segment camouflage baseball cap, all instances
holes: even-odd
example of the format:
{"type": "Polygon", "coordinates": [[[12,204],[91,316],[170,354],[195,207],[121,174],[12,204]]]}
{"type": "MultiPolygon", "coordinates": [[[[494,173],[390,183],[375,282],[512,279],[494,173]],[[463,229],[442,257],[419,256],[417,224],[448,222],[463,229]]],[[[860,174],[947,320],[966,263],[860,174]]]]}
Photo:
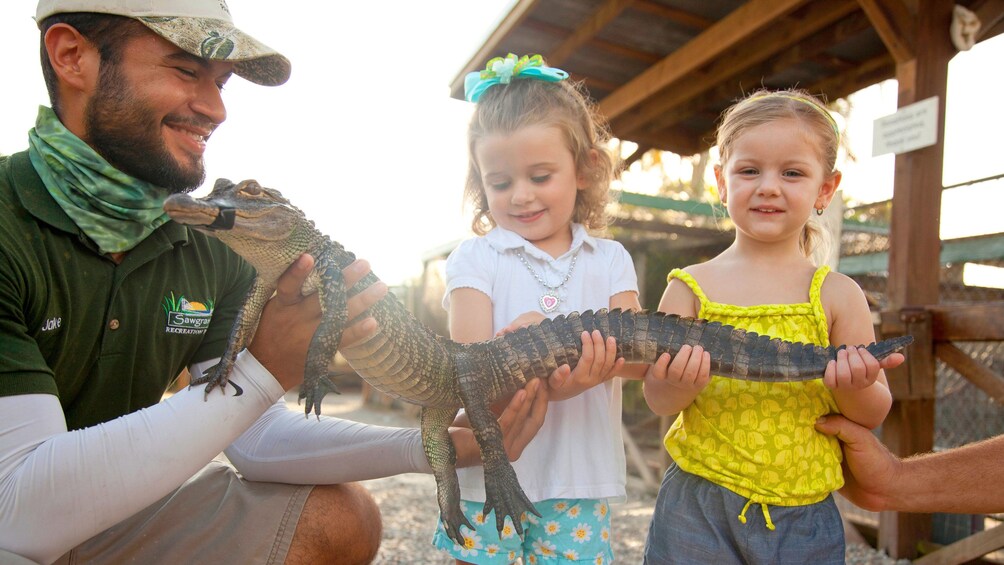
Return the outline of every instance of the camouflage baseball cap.
{"type": "Polygon", "coordinates": [[[57,13],[84,12],[112,14],[134,18],[159,35],[185,51],[206,59],[234,62],[236,74],[254,83],[270,86],[283,84],[290,77],[291,65],[287,58],[235,27],[225,0],[39,0],[35,18],[37,23],[57,13]]]}

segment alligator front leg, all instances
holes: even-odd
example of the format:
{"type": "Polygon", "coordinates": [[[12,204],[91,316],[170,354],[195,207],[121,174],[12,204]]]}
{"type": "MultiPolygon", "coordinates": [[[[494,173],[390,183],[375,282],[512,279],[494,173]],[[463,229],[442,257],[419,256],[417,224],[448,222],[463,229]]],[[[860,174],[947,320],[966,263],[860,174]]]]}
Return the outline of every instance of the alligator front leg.
{"type": "Polygon", "coordinates": [[[308,351],[304,379],[298,398],[305,400],[305,415],[309,416],[312,410],[319,418],[323,396],[330,391],[339,392],[329,378],[329,366],[334,359],[347,321],[347,301],[342,272],[328,254],[320,254],[315,267],[320,273],[320,285],[318,289],[321,309],[321,321],[311,340],[308,351]]]}
{"type": "Polygon", "coordinates": [[[423,447],[428,461],[433,470],[437,485],[437,498],[441,514],[441,521],[448,536],[460,545],[464,545],[464,538],[460,530],[461,524],[473,531],[473,527],[460,509],[460,488],[455,468],[456,458],[456,451],[449,434],[449,428],[457,413],[457,408],[439,408],[425,407],[421,413],[421,430],[423,447]]]}
{"type": "Polygon", "coordinates": [[[460,354],[457,360],[458,383],[462,400],[480,449],[485,480],[486,500],[483,511],[485,517],[491,511],[495,512],[496,524],[500,535],[503,530],[505,517],[510,515],[514,527],[519,535],[523,536],[522,517],[525,512],[540,515],[522,489],[505,451],[502,431],[489,405],[490,401],[498,394],[491,387],[493,381],[489,363],[477,360],[474,355],[460,354]]]}
{"type": "Polygon", "coordinates": [[[191,380],[189,386],[196,386],[207,382],[205,393],[206,397],[214,387],[221,386],[221,392],[227,383],[239,352],[243,350],[250,341],[256,330],[262,312],[267,301],[275,291],[275,285],[264,283],[261,278],[256,277],[246,296],[243,304],[238,312],[228,338],[227,346],[218,363],[209,369],[202,375],[191,380]]]}

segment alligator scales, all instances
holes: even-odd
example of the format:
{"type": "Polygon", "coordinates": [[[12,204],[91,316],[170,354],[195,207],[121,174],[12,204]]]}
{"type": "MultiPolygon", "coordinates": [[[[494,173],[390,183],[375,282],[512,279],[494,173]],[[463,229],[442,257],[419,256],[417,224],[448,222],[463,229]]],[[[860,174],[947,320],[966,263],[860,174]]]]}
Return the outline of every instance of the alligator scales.
{"type": "MultiPolygon", "coordinates": [[[[375,336],[340,352],[361,377],[382,392],[422,406],[421,431],[425,453],[435,475],[442,518],[448,534],[462,545],[461,525],[469,525],[460,510],[454,448],[447,431],[460,407],[465,408],[478,440],[483,460],[486,492],[485,514],[494,509],[499,530],[507,514],[521,535],[521,513],[536,512],[521,488],[504,451],[501,432],[489,404],[517,390],[534,378],[546,378],[561,364],[576,365],[581,349],[580,332],[596,329],[617,339],[617,354],[629,362],[652,363],[665,351],[675,355],[684,344],[700,345],[711,354],[713,374],[740,379],[777,382],[821,378],[828,361],[835,358],[836,348],[772,339],[715,322],[672,315],[605,310],[569,314],[480,343],[461,344],[437,335],[412,316],[391,293],[369,310],[380,326],[375,336]]],[[[175,221],[212,233],[251,263],[259,273],[229,337],[227,351],[212,372],[196,382],[208,382],[207,391],[226,382],[237,354],[252,338],[264,304],[274,292],[278,278],[301,253],[310,253],[317,263],[302,292],[319,292],[323,318],[310,346],[301,394],[307,414],[320,412],[321,398],[329,387],[328,368],[347,322],[345,306],[349,289],[344,288],[341,271],[355,256],[324,235],[278,192],[250,180],[236,184],[221,178],[207,197],[197,199],[182,194],[170,196],[163,207],[175,221]]],[[[913,340],[906,336],[868,345],[868,350],[879,360],[904,347],[913,340]]],[[[366,288],[378,279],[371,273],[351,291],[366,288]]]]}

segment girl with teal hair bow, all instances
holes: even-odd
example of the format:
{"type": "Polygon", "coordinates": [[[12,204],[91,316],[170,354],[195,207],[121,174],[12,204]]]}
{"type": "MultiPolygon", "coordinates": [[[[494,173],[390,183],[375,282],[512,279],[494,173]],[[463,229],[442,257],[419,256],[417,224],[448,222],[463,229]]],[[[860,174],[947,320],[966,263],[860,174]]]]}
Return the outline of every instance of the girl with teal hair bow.
{"type": "MultiPolygon", "coordinates": [[[[605,210],[615,169],[607,128],[579,84],[569,81],[567,72],[546,65],[541,56],[510,56],[491,59],[483,71],[467,74],[465,97],[476,104],[468,130],[469,167],[465,198],[473,210],[472,228],[478,236],[461,243],[447,260],[444,305],[449,312],[451,338],[462,343],[480,341],[562,314],[607,308],[639,309],[637,281],[631,257],[620,243],[597,236],[607,225],[605,210]]],[[[462,563],[509,564],[522,556],[524,564],[542,560],[612,562],[609,502],[624,499],[626,472],[621,425],[621,380],[614,377],[643,378],[646,366],[627,366],[616,355],[616,344],[597,333],[580,335],[583,353],[574,371],[563,365],[546,382],[550,402],[543,426],[512,467],[526,497],[496,497],[498,478],[481,470],[458,469],[461,509],[443,508],[433,543],[462,563]]]]}

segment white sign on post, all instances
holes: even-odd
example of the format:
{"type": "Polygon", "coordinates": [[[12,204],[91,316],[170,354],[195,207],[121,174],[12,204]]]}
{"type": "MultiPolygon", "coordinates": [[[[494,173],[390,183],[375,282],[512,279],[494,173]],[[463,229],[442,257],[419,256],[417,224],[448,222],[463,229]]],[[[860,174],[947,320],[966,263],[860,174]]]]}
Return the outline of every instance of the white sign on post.
{"type": "Polygon", "coordinates": [[[875,120],[873,128],[873,146],[872,157],[890,153],[899,154],[937,144],[938,128],[938,108],[939,98],[935,96],[904,107],[900,109],[894,114],[875,120]]]}

